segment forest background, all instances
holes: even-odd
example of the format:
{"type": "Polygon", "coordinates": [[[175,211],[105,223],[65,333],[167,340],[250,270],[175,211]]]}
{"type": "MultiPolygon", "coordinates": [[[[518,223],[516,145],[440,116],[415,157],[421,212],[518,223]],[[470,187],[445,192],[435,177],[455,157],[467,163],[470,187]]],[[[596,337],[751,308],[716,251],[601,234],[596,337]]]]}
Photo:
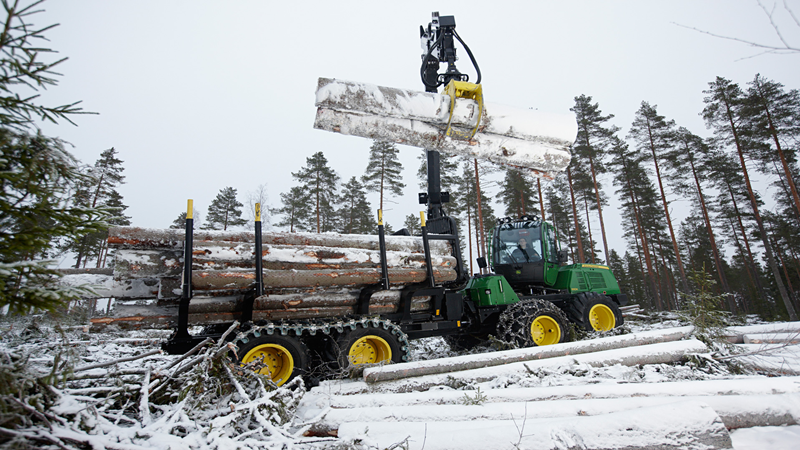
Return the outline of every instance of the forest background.
{"type": "MultiPolygon", "coordinates": [[[[103,114],[77,118],[78,127],[42,125],[45,133],[62,136],[85,162],[114,146],[125,166],[127,183],[117,185],[135,225],[165,227],[184,207],[186,198],[195,198],[201,217],[223,187],[238,188],[242,196],[262,195],[275,210],[286,205],[281,197],[299,183],[293,175],[321,151],[343,183],[359,179],[366,168],[369,142],[338,136],[325,136],[312,130],[314,77],[332,75],[393,86],[413,87],[419,51],[409,23],[426,23],[412,7],[388,17],[380,7],[354,9],[350,3],[312,8],[300,25],[290,20],[291,12],[250,2],[218,14],[206,4],[193,9],[179,3],[152,9],[87,1],[76,8],[50,4],[41,19],[62,23],[47,35],[70,60],[58,67],[66,76],[58,90],[43,92],[42,98],[60,104],[83,97],[85,109],[103,114]]],[[[492,101],[562,112],[576,108],[583,92],[586,109],[597,105],[605,131],[621,128],[603,137],[612,152],[627,143],[629,151],[646,155],[631,127],[649,105],[655,114],[703,138],[705,144],[734,156],[738,149],[711,141],[715,133],[703,116],[705,92],[720,74],[746,92],[758,72],[765,82],[784,83],[783,92],[791,94],[798,54],[792,51],[798,30],[794,2],[685,2],[663,7],[642,7],[633,2],[609,2],[600,7],[588,2],[571,2],[562,8],[537,4],[511,4],[478,14],[456,9],[459,29],[478,57],[492,101]],[[771,50],[705,35],[692,28],[776,46],[771,50]],[[724,4],[728,12],[724,19],[717,13],[724,4]]],[[[725,266],[741,269],[731,279],[751,285],[727,288],[743,294],[729,300],[728,308],[774,315],[789,314],[784,298],[796,303],[792,277],[793,247],[787,243],[772,256],[785,281],[782,295],[750,202],[745,195],[735,216],[744,218],[737,235],[722,204],[709,206],[711,226],[718,233],[716,246],[703,244],[700,221],[705,221],[699,200],[670,177],[663,183],[674,230],[658,229],[669,224],[654,211],[664,210],[654,166],[644,166],[655,194],[648,205],[641,205],[641,222],[648,206],[653,224],[634,225],[636,214],[626,211],[626,193],[603,162],[611,163],[612,154],[605,148],[596,172],[601,208],[606,200],[606,245],[593,189],[580,188],[572,214],[567,210],[562,229],[573,223],[572,259],[616,263],[603,255],[615,248],[621,262],[614,270],[636,298],[659,308],[677,307],[675,292],[686,288],[684,272],[703,267],[723,284],[725,266]],[[586,231],[579,246],[574,228],[576,215],[586,231]],[[723,250],[718,258],[711,247],[723,250]],[[766,305],[751,303],[766,298],[766,305]]],[[[418,149],[401,148],[403,197],[387,195],[388,221],[396,230],[416,209],[418,149]]],[[[781,202],[780,172],[743,147],[746,163],[754,166],[753,189],[768,211],[781,216],[788,212],[781,202]]],[[[486,174],[485,192],[497,215],[512,214],[500,200],[506,173],[486,174]]],[[[543,197],[553,188],[555,201],[573,202],[558,180],[543,186],[543,197]]],[[[722,202],[717,187],[708,186],[710,202],[722,202]]],[[[777,219],[768,217],[764,227],[780,228],[777,219]]],[[[572,167],[579,182],[588,168],[572,167]]],[[[368,194],[372,210],[380,202],[375,194],[368,194]]],[[[546,212],[557,205],[538,203],[546,212]]],[[[642,195],[651,187],[635,186],[642,195]]],[[[685,163],[676,173],[688,174],[685,163]]],[[[787,146],[787,161],[794,150],[787,146]]]]}

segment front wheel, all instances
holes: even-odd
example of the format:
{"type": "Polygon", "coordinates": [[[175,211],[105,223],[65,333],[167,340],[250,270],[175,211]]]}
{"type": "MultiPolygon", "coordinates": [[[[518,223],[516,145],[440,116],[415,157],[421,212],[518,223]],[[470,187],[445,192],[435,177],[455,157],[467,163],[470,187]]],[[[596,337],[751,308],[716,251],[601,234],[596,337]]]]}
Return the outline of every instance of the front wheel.
{"type": "Polygon", "coordinates": [[[569,323],[563,312],[549,301],[538,299],[527,299],[510,306],[500,317],[498,323],[498,337],[502,340],[520,347],[527,347],[549,345],[568,341],[569,323]]]}
{"type": "Polygon", "coordinates": [[[587,331],[608,331],[622,325],[624,321],[622,314],[618,306],[610,297],[594,292],[586,292],[574,296],[570,302],[568,309],[571,319],[578,325],[587,331]]]}

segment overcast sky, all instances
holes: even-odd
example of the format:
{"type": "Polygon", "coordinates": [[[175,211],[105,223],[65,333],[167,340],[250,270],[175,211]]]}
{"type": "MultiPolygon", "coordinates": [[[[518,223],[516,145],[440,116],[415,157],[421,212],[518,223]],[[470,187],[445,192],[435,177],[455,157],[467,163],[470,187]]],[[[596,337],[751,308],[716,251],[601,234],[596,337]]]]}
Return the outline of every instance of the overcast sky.
{"type": "MultiPolygon", "coordinates": [[[[46,11],[32,18],[36,25],[61,24],[48,33],[50,47],[69,59],[60,67],[61,83],[41,96],[47,105],[82,100],[83,109],[100,113],[75,118],[76,125],[45,126],[43,131],[72,143],[72,152],[85,163],[93,164],[103,150],[115,146],[125,166],[126,184],[119,188],[135,226],[163,228],[171,224],[192,197],[202,218],[213,197],[226,185],[238,189],[241,201],[260,184],[267,184],[271,206],[279,205],[279,195],[295,184],[290,172],[298,171],[312,154],[322,150],[343,181],[364,173],[370,140],[313,130],[316,78],[330,77],[423,91],[419,75],[420,57],[419,26],[428,24],[432,11],[455,16],[458,32],[471,48],[482,70],[485,101],[567,114],[577,95],[590,95],[626,134],[643,99],[658,106],[659,113],[700,135],[710,135],[699,116],[706,84],[719,75],[744,85],[758,73],[792,88],[800,88],[800,54],[754,56],[761,51],[740,43],[708,36],[675,24],[774,45],[781,45],[766,15],[755,0],[585,1],[457,1],[327,1],[301,2],[247,1],[49,0],[42,5],[46,11]]],[[[404,216],[421,210],[416,201],[419,149],[401,146],[407,187],[405,198],[387,206],[386,220],[400,229],[404,216]]],[[[780,1],[774,17],[786,39],[800,47],[800,27],[793,23],[780,1]]],[[[620,233],[619,216],[612,212],[605,215],[612,233],[620,233]]],[[[460,52],[459,70],[473,73],[466,53],[460,52]]],[[[611,236],[610,246],[623,250],[620,234],[611,236]]],[[[788,4],[800,19],[800,0],[789,0],[788,4]]],[[[678,216],[689,203],[675,202],[672,206],[678,216]]],[[[610,192],[611,180],[603,181],[610,192]]],[[[774,2],[762,1],[770,9],[774,2]]]]}

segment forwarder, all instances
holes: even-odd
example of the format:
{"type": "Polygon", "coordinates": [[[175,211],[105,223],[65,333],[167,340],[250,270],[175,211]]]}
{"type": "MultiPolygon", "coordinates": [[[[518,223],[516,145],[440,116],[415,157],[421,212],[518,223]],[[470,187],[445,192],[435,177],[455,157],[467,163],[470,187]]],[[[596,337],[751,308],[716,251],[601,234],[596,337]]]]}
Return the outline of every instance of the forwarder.
{"type": "MultiPolygon", "coordinates": [[[[421,214],[422,236],[385,236],[381,219],[377,237],[273,232],[262,238],[259,213],[254,234],[203,232],[195,241],[189,204],[184,237],[166,230],[111,229],[109,244],[119,249],[113,275],[117,283],[129,283],[106,296],[159,299],[154,306],[117,307],[113,317],[91,319],[97,324],[174,326],[174,334],[162,347],[170,353],[184,353],[208,337],[219,340],[236,320],[242,325],[228,339],[235,345],[235,356],[243,363],[261,363],[260,371],[280,385],[295,377],[319,378],[319,368],[342,369],[361,364],[406,362],[411,339],[443,335],[453,346],[471,346],[491,335],[519,346],[546,345],[567,341],[571,322],[587,330],[608,330],[623,324],[619,308],[627,301],[607,267],[589,264],[566,265],[566,252],[560,252],[555,227],[532,217],[501,220],[492,233],[489,256],[493,273],[469,276],[461,254],[457,223],[442,208],[450,194],[441,191],[439,151],[516,166],[548,179],[567,166],[577,127],[573,117],[484,103],[479,70],[471,51],[456,32],[454,17],[434,14],[427,28],[421,28],[423,54],[420,72],[426,93],[325,78],[319,79],[315,128],[374,139],[383,139],[427,149],[428,189],[418,197],[428,210],[421,214]],[[456,68],[456,40],[462,43],[478,74],[474,84],[456,68]],[[189,326],[204,326],[204,332],[190,335],[189,326]],[[446,64],[446,72],[438,73],[440,63],[446,64]],[[289,254],[284,262],[275,259],[289,254]]],[[[478,259],[483,271],[489,265],[478,259]]]]}

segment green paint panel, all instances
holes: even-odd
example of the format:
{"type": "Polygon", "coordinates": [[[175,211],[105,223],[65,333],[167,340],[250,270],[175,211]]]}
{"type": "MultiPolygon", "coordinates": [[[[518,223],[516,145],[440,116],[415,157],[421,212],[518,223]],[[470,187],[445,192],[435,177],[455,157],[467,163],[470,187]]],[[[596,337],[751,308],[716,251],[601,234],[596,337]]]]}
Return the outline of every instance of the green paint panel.
{"type": "Polygon", "coordinates": [[[558,289],[567,289],[570,293],[589,292],[598,292],[607,295],[619,294],[621,292],[617,281],[608,267],[600,265],[588,264],[575,264],[561,267],[554,287],[558,289]]]}
{"type": "Polygon", "coordinates": [[[490,275],[481,277],[474,277],[470,279],[463,293],[468,295],[479,306],[485,306],[504,305],[516,303],[520,301],[517,295],[504,277],[499,275],[490,275]]]}

